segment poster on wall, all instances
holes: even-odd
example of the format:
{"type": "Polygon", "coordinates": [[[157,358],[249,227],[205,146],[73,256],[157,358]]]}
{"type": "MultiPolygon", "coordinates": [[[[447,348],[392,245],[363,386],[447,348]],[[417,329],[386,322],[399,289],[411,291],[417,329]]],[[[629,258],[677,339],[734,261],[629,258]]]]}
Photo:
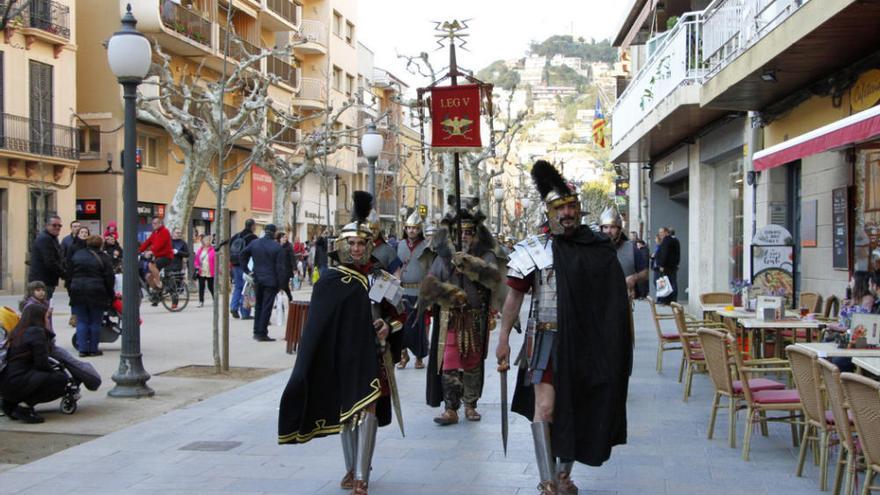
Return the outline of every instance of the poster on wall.
{"type": "Polygon", "coordinates": [[[751,250],[752,269],[751,274],[753,296],[767,295],[772,296],[782,296],[786,298],[787,305],[791,306],[794,289],[794,249],[792,236],[784,227],[772,224],[759,229],[752,241],[751,250]]]}
{"type": "Polygon", "coordinates": [[[832,190],[832,248],[833,268],[836,270],[849,270],[849,249],[848,216],[849,206],[847,188],[843,187],[832,190]]]}
{"type": "Polygon", "coordinates": [[[271,212],[273,208],[273,185],[271,176],[263,169],[255,165],[251,168],[251,181],[252,195],[251,199],[252,203],[251,206],[253,210],[262,211],[267,211],[271,212]]]}

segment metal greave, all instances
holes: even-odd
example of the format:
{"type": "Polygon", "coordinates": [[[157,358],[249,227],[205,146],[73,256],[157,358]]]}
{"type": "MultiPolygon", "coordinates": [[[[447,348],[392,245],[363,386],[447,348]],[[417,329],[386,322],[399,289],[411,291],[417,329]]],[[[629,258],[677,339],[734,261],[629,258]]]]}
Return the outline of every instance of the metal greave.
{"type": "Polygon", "coordinates": [[[368,412],[363,412],[361,421],[357,428],[357,454],[355,458],[355,480],[362,480],[369,483],[369,478],[371,467],[371,463],[375,447],[376,437],[378,426],[378,420],[374,413],[368,412]]]}
{"type": "Polygon", "coordinates": [[[573,467],[574,461],[563,461],[560,457],[556,463],[556,474],[564,473],[569,478],[573,467]]]}
{"type": "Polygon", "coordinates": [[[353,419],[344,423],[340,434],[345,462],[346,472],[353,472],[355,468],[357,445],[357,426],[356,421],[353,419]]]}
{"type": "Polygon", "coordinates": [[[533,438],[536,461],[541,481],[554,481],[556,470],[555,463],[555,459],[552,453],[550,434],[550,422],[532,422],[531,427],[533,438]]]}

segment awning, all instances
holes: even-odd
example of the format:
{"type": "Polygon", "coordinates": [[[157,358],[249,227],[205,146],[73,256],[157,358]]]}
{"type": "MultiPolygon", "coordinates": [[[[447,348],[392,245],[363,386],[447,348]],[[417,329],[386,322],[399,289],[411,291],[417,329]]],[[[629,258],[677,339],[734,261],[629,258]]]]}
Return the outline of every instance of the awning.
{"type": "Polygon", "coordinates": [[[876,106],[783,142],[755,153],[753,157],[754,169],[758,171],[767,170],[793,161],[798,159],[856,143],[863,142],[880,135],[880,106],[876,106]]]}

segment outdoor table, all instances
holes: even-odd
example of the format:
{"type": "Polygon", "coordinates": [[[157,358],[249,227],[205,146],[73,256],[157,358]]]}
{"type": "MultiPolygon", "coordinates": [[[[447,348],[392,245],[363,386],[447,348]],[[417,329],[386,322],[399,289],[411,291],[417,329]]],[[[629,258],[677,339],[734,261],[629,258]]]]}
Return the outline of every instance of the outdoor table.
{"type": "Polygon", "coordinates": [[[852,363],[857,367],[859,372],[865,371],[875,376],[880,376],[880,353],[877,357],[856,357],[852,358],[852,363]]]}
{"type": "Polygon", "coordinates": [[[843,357],[858,358],[880,358],[880,349],[862,349],[838,348],[836,343],[828,342],[830,343],[797,343],[796,345],[816,355],[821,358],[843,357]]]}
{"type": "Polygon", "coordinates": [[[712,313],[717,313],[725,308],[729,306],[729,304],[711,303],[707,303],[705,304],[701,303],[700,306],[703,317],[703,319],[706,319],[707,314],[712,313]]]}
{"type": "MultiPolygon", "coordinates": [[[[808,331],[810,330],[823,328],[825,324],[816,320],[789,319],[766,321],[755,318],[742,318],[738,320],[739,325],[746,329],[765,332],[770,331],[792,330],[795,342],[797,338],[796,331],[799,329],[807,329],[806,337],[809,343],[812,339],[812,332],[808,331]]],[[[777,357],[782,357],[782,348],[779,336],[775,339],[774,354],[777,357]]],[[[750,343],[750,348],[755,349],[751,346],[753,337],[750,333],[749,337],[750,343]]]]}

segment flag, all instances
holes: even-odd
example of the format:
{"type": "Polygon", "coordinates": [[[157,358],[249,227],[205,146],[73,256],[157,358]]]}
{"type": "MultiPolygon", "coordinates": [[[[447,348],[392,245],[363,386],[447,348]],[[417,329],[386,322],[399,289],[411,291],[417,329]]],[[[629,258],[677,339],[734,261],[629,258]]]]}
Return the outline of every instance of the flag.
{"type": "Polygon", "coordinates": [[[605,131],[606,121],[602,112],[600,100],[597,97],[592,129],[593,142],[603,149],[605,146],[605,131]]]}

